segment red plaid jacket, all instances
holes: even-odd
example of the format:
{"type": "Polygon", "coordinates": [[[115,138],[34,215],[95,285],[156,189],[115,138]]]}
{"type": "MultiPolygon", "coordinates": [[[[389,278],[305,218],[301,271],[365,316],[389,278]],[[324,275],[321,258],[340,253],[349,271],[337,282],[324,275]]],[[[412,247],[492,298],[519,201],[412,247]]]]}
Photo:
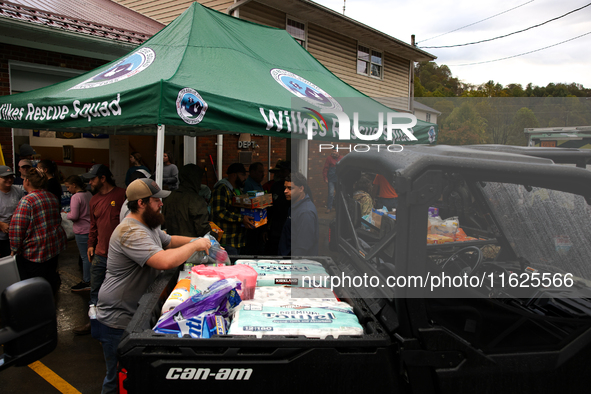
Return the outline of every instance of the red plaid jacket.
{"type": "Polygon", "coordinates": [[[11,250],[16,254],[20,254],[27,260],[39,263],[44,262],[56,256],[65,249],[67,239],[61,224],[60,208],[54,195],[44,190],[35,190],[21,199],[14,213],[9,226],[9,235],[11,250]]]}

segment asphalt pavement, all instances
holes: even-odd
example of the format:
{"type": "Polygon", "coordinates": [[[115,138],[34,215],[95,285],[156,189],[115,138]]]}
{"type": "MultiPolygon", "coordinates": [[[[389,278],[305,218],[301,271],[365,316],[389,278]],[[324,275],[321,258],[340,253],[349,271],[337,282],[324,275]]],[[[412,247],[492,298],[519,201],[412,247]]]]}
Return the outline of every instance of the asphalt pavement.
{"type": "Polygon", "coordinates": [[[88,320],[87,316],[89,296],[89,291],[74,293],[70,291],[70,287],[80,282],[82,273],[78,263],[78,249],[74,240],[69,240],[66,249],[59,257],[59,271],[62,282],[57,299],[58,343],[57,348],[50,354],[40,360],[34,365],[22,367],[10,367],[0,373],[0,393],[5,394],[45,394],[68,393],[97,394],[101,392],[102,381],[105,376],[106,370],[101,344],[89,335],[75,336],[72,331],[73,328],[85,324],[88,320]]]}

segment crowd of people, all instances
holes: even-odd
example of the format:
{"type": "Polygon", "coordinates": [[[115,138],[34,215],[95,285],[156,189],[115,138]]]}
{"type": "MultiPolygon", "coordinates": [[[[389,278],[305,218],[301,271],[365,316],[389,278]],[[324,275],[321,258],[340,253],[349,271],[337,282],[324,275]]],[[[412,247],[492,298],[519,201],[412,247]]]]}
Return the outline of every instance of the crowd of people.
{"type": "MultiPolygon", "coordinates": [[[[130,156],[130,167],[125,180],[126,188],[118,187],[109,168],[97,163],[85,174],[68,176],[63,182],[71,196],[66,216],[70,221],[80,256],[82,272],[80,282],[70,288],[74,292],[89,292],[89,321],[73,330],[76,335],[91,334],[102,343],[108,372],[103,383],[103,392],[116,392],[116,350],[124,329],[136,310],[138,301],[160,270],[173,268],[183,263],[196,251],[207,251],[211,245],[205,235],[211,232],[211,222],[224,231],[218,241],[230,255],[265,255],[306,256],[317,255],[319,238],[318,217],[306,179],[301,173],[292,173],[290,162],[280,161],[270,171],[274,178],[265,184],[265,166],[259,162],[251,164],[248,171],[241,162],[229,165],[225,176],[211,190],[200,181],[205,170],[193,163],[177,169],[169,153],[164,154],[163,189],[158,186],[140,154],[134,151],[130,156]],[[273,202],[268,209],[267,224],[257,227],[254,218],[233,203],[233,197],[250,191],[265,191],[271,194],[273,202]]],[[[9,166],[0,166],[0,257],[15,256],[21,280],[40,275],[50,283],[56,295],[61,283],[58,268],[59,254],[66,249],[67,237],[62,225],[62,188],[56,164],[50,160],[32,160],[25,146],[16,174],[9,166]]]]}

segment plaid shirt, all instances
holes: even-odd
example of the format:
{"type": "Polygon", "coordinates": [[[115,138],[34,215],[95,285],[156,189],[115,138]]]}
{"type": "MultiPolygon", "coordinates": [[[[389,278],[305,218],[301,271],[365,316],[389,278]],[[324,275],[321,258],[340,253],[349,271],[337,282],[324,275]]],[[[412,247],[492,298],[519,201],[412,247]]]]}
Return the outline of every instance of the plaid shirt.
{"type": "Polygon", "coordinates": [[[65,249],[67,239],[61,224],[61,217],[59,205],[54,195],[44,190],[35,190],[22,198],[15,211],[9,226],[9,234],[11,251],[32,262],[42,263],[56,256],[65,249]]]}
{"type": "Polygon", "coordinates": [[[234,194],[223,182],[213,189],[210,205],[211,205],[212,221],[224,231],[220,244],[223,246],[231,246],[237,248],[241,248],[246,245],[245,238],[246,228],[242,227],[243,217],[240,213],[240,208],[232,206],[232,198],[234,194]]]}

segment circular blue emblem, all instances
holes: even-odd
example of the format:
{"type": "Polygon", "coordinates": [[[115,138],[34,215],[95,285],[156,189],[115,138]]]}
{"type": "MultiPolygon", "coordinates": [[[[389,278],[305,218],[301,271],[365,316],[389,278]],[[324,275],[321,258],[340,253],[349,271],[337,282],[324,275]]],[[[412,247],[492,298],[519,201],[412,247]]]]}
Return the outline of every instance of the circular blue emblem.
{"type": "Polygon", "coordinates": [[[321,108],[342,110],[341,106],[337,101],[321,88],[301,77],[288,71],[280,69],[272,69],[270,72],[273,78],[282,86],[296,96],[317,107],[321,108]]]}
{"type": "Polygon", "coordinates": [[[197,91],[191,88],[183,88],[178,94],[176,102],[177,113],[183,120],[186,124],[196,124],[202,121],[206,111],[207,111],[208,105],[199,94],[197,91]]]}
{"type": "Polygon", "coordinates": [[[107,70],[100,73],[71,88],[72,89],[84,89],[102,86],[123,80],[135,75],[144,70],[152,64],[155,58],[155,52],[150,48],[146,47],[140,49],[124,59],[121,60],[107,70]]]}

